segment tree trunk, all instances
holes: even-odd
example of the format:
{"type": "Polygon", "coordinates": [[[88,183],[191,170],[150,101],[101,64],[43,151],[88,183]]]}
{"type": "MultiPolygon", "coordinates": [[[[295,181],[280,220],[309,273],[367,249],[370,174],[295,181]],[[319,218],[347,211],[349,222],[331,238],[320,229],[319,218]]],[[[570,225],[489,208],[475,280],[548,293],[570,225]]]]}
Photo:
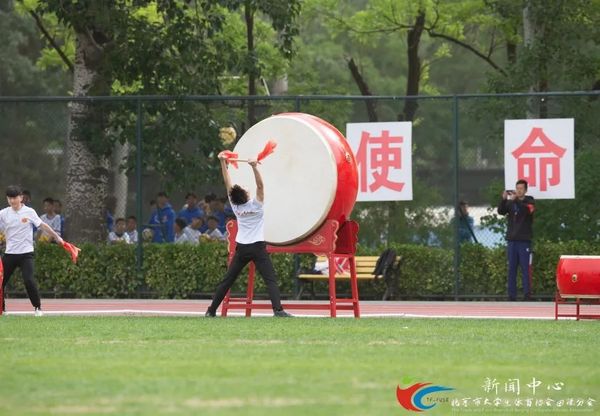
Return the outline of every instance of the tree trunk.
{"type": "MultiPolygon", "coordinates": [[[[535,15],[532,5],[533,0],[527,0],[523,12],[523,35],[524,45],[529,51],[534,50],[538,50],[543,46],[544,38],[544,27],[538,16],[535,15]]],[[[534,73],[535,78],[529,88],[529,92],[548,92],[547,67],[545,53],[538,53],[539,57],[537,66],[534,73]]],[[[537,98],[539,97],[530,97],[527,101],[527,118],[546,118],[547,114],[547,97],[537,98]]]]}
{"type": "Polygon", "coordinates": [[[115,219],[121,217],[125,218],[127,213],[128,191],[128,177],[125,170],[120,167],[127,161],[129,154],[129,145],[128,141],[123,144],[117,142],[114,147],[111,164],[111,168],[113,177],[113,194],[116,200],[116,205],[114,215],[115,219]]]}
{"type": "Polygon", "coordinates": [[[288,79],[287,74],[279,78],[274,81],[271,90],[271,95],[279,96],[284,95],[286,95],[288,91],[288,79]]]}
{"type": "MultiPolygon", "coordinates": [[[[353,58],[350,58],[347,63],[349,68],[356,83],[360,91],[363,96],[371,96],[372,94],[367,84],[359,70],[353,58]]],[[[370,123],[378,121],[378,118],[376,108],[376,102],[372,100],[365,100],[365,103],[370,123]]]]}
{"type": "MultiPolygon", "coordinates": [[[[248,81],[248,96],[254,96],[257,94],[256,89],[257,67],[256,66],[256,54],[254,46],[254,36],[253,32],[254,26],[254,9],[251,4],[250,0],[246,0],[245,5],[245,15],[247,38],[247,59],[248,81]]],[[[248,128],[255,124],[256,120],[255,109],[255,102],[249,99],[247,104],[248,110],[247,118],[248,122],[248,128]]]]}
{"type": "MultiPolygon", "coordinates": [[[[415,96],[419,94],[419,89],[421,69],[421,62],[419,56],[419,46],[425,22],[425,12],[421,10],[415,20],[415,24],[407,33],[407,48],[408,68],[406,92],[406,96],[415,96]]],[[[403,111],[398,117],[399,120],[412,121],[416,113],[418,106],[418,102],[414,99],[406,99],[403,111]]]]}
{"type": "Polygon", "coordinates": [[[512,65],[516,64],[517,60],[517,44],[511,41],[507,41],[506,44],[507,58],[508,64],[512,65]]]}
{"type": "MultiPolygon", "coordinates": [[[[408,69],[406,91],[406,96],[417,96],[419,92],[421,69],[421,63],[419,53],[420,40],[425,26],[425,12],[420,9],[418,15],[416,16],[414,25],[407,33],[407,47],[408,69]]],[[[399,205],[397,201],[389,202],[388,211],[388,230],[387,228],[388,243],[395,240],[400,233],[402,228],[401,222],[406,222],[406,210],[404,205],[399,205]]],[[[416,99],[406,99],[404,105],[403,111],[398,116],[398,121],[413,121],[418,107],[418,103],[416,99]]]]}
{"type": "MultiPolygon", "coordinates": [[[[86,142],[90,133],[90,125],[103,127],[106,125],[97,117],[103,117],[102,113],[95,114],[93,104],[73,101],[70,106],[70,116],[66,150],[67,171],[66,175],[66,210],[67,220],[65,224],[67,234],[70,240],[77,242],[96,242],[104,240],[106,235],[106,220],[104,216],[104,205],[107,195],[109,171],[109,164],[107,158],[93,154],[86,142]]],[[[99,72],[98,67],[103,55],[89,34],[78,32],[76,36],[76,52],[74,70],[74,79],[73,96],[86,96],[94,86],[98,85],[99,72]]],[[[104,134],[104,131],[93,131],[92,134],[104,134]]]]}

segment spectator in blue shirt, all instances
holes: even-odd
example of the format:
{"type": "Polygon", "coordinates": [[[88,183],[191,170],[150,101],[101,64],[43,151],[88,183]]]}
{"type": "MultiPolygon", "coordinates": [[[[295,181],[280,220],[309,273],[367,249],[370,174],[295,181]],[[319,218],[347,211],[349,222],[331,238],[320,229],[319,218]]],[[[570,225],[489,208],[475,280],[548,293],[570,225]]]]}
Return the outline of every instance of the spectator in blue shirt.
{"type": "Polygon", "coordinates": [[[225,233],[225,223],[226,215],[224,211],[224,202],[220,199],[216,198],[210,202],[210,211],[211,209],[210,215],[215,217],[218,221],[218,229],[222,232],[220,233],[225,233]]]}
{"type": "Polygon", "coordinates": [[[166,242],[174,242],[174,225],[176,217],[175,212],[169,202],[167,194],[164,192],[158,192],[156,203],[157,207],[151,216],[149,224],[154,225],[152,228],[154,233],[153,242],[159,243],[166,242]]]}
{"type": "Polygon", "coordinates": [[[107,230],[110,234],[114,229],[114,214],[116,206],[117,201],[114,196],[108,196],[105,201],[105,206],[106,222],[107,230]]]}
{"type": "Polygon", "coordinates": [[[460,243],[473,242],[474,234],[474,219],[469,214],[468,209],[469,207],[467,201],[460,201],[459,206],[459,239],[460,243]]]}
{"type": "Polygon", "coordinates": [[[192,192],[188,192],[185,197],[186,201],[186,206],[179,212],[178,217],[184,218],[188,224],[191,224],[193,218],[204,218],[204,212],[199,208],[197,196],[192,192]]]}

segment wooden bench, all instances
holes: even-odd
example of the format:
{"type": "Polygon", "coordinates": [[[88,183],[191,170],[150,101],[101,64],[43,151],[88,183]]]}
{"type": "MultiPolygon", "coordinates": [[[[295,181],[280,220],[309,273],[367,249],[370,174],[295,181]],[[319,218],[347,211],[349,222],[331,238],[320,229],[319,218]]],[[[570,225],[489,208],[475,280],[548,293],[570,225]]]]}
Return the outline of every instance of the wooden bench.
{"type": "MultiPolygon", "coordinates": [[[[372,274],[378,260],[379,256],[355,256],[357,281],[372,281],[379,278],[384,278],[384,275],[376,275],[372,274]]],[[[310,291],[313,298],[315,298],[314,285],[314,281],[328,281],[329,277],[328,273],[320,274],[312,274],[305,273],[297,275],[299,285],[298,292],[295,299],[299,300],[304,292],[306,284],[310,282],[310,291]]],[[[391,275],[392,279],[386,282],[386,291],[382,300],[390,299],[395,293],[397,289],[398,272],[401,261],[401,256],[397,256],[395,261],[392,266],[391,275]]],[[[350,271],[342,273],[336,273],[336,281],[343,280],[350,281],[350,271]]],[[[323,256],[318,256],[315,262],[327,262],[327,257],[323,256]]]]}

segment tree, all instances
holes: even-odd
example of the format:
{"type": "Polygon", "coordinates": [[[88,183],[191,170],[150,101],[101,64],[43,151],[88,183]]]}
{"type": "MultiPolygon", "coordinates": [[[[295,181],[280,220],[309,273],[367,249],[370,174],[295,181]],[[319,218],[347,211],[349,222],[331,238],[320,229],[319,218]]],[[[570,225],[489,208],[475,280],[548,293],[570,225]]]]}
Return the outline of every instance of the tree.
{"type": "MultiPolygon", "coordinates": [[[[262,0],[224,0],[223,4],[233,11],[243,9],[243,19],[246,29],[245,37],[246,41],[244,59],[241,72],[247,76],[247,96],[257,96],[257,82],[261,76],[261,64],[257,47],[257,38],[256,34],[257,14],[261,13],[271,21],[272,29],[276,32],[275,43],[278,47],[281,54],[285,59],[291,59],[294,54],[293,40],[298,33],[295,21],[300,12],[301,1],[297,0],[286,1],[262,0]]],[[[256,123],[255,102],[250,99],[247,103],[247,122],[250,127],[256,123]]]]}
{"type": "MultiPolygon", "coordinates": [[[[61,155],[56,153],[52,138],[64,137],[64,126],[56,122],[55,117],[64,114],[61,104],[44,104],[38,103],[22,104],[8,101],[0,104],[0,141],[2,148],[0,159],[2,185],[17,184],[24,186],[32,192],[36,206],[44,196],[57,196],[63,185],[63,178],[56,165],[60,165],[61,155]]],[[[46,68],[36,65],[44,45],[39,38],[34,21],[28,16],[23,16],[15,12],[16,3],[4,1],[0,3],[0,77],[0,96],[37,95],[60,95],[65,91],[69,80],[60,69],[46,68]]]]}
{"type": "MultiPolygon", "coordinates": [[[[43,16],[51,14],[56,16],[59,23],[73,30],[75,43],[73,94],[79,96],[111,95],[115,83],[128,91],[177,93],[188,92],[192,76],[199,76],[194,87],[201,92],[214,92],[219,65],[207,65],[208,71],[204,70],[202,59],[207,57],[212,46],[205,43],[210,31],[218,30],[222,16],[208,13],[198,16],[184,3],[172,1],[155,4],[148,1],[136,2],[135,7],[125,1],[98,2],[92,1],[55,1],[38,3],[37,12],[43,16]],[[153,17],[148,8],[156,10],[153,17]],[[157,54],[165,59],[155,60],[157,54]],[[170,72],[175,66],[179,70],[170,72]],[[192,73],[201,68],[200,73],[192,73]]],[[[69,215],[67,232],[74,241],[98,241],[104,238],[104,202],[108,195],[108,157],[116,140],[131,140],[135,135],[122,136],[131,127],[131,107],[126,111],[115,106],[96,104],[86,101],[73,101],[70,108],[69,130],[67,140],[67,191],[66,210],[69,215]]],[[[160,138],[149,134],[149,138],[164,143],[168,134],[160,138]]],[[[155,117],[160,113],[151,109],[149,113],[155,117]]],[[[173,113],[174,105],[165,108],[173,113]]]]}
{"type": "MultiPolygon", "coordinates": [[[[190,94],[213,95],[221,91],[221,74],[235,69],[237,58],[231,49],[236,41],[223,32],[226,20],[243,6],[248,24],[248,57],[253,63],[242,68],[249,76],[249,87],[255,84],[258,65],[254,45],[254,14],[261,12],[268,16],[279,40],[279,48],[284,57],[292,56],[293,20],[299,11],[299,2],[253,1],[157,1],[143,0],[132,3],[125,0],[112,0],[107,2],[50,0],[38,3],[34,11],[29,10],[42,31],[45,22],[55,17],[58,23],[72,31],[74,41],[73,74],[74,96],[126,94],[186,95],[190,94]]],[[[70,237],[76,241],[96,241],[103,238],[103,202],[108,197],[109,157],[117,143],[135,142],[136,110],[131,102],[101,103],[74,100],[70,109],[70,125],[67,143],[67,211],[69,215],[68,230],[70,237]]],[[[174,100],[143,103],[144,166],[158,172],[168,186],[173,184],[168,178],[177,178],[176,186],[185,187],[209,181],[216,176],[216,171],[210,162],[219,143],[217,133],[220,122],[207,103],[174,100]]],[[[61,50],[61,45],[68,45],[67,39],[51,39],[46,30],[46,36],[53,52],[60,56],[62,64],[69,66],[69,55],[61,50]]],[[[130,157],[121,164],[131,169],[137,148],[131,146],[119,147],[128,150],[130,157]]]]}

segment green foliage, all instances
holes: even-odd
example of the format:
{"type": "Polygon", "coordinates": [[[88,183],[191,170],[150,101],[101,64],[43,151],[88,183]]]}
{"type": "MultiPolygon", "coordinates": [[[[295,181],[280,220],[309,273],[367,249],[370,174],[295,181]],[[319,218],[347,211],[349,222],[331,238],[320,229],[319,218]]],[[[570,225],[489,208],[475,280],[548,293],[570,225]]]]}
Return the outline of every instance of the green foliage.
{"type": "MultiPolygon", "coordinates": [[[[460,252],[461,260],[460,266],[461,288],[460,293],[465,294],[480,294],[497,295],[502,296],[506,295],[507,269],[507,264],[506,251],[505,247],[487,248],[477,244],[463,244],[460,252]]],[[[538,282],[537,269],[536,271],[536,283],[538,282]]],[[[546,294],[552,293],[552,291],[542,292],[546,294]]]]}
{"type": "MultiPolygon", "coordinates": [[[[0,104],[0,141],[3,150],[0,155],[2,187],[12,183],[21,184],[33,192],[34,197],[40,198],[42,189],[50,195],[59,195],[64,182],[61,173],[52,168],[60,161],[62,156],[58,154],[50,155],[51,150],[55,150],[55,140],[63,140],[67,125],[56,120],[66,120],[66,112],[62,104],[41,103],[26,105],[8,102],[0,104]]],[[[33,20],[30,16],[17,14],[13,8],[18,6],[19,2],[0,2],[0,75],[0,96],[37,95],[59,95],[64,93],[69,77],[60,69],[39,67],[36,62],[44,45],[40,40],[33,20]]]]}
{"type": "Polygon", "coordinates": [[[442,295],[450,297],[453,293],[454,281],[452,251],[438,248],[410,245],[391,245],[402,258],[399,286],[401,294],[410,294],[417,297],[425,297],[429,295],[442,295]]]}
{"type": "MultiPolygon", "coordinates": [[[[461,288],[460,293],[469,294],[503,295],[506,293],[507,265],[505,246],[490,249],[474,244],[466,244],[461,247],[461,288]]],[[[545,240],[536,240],[533,244],[533,268],[532,291],[534,295],[552,295],[556,289],[556,266],[561,255],[600,255],[600,247],[596,244],[589,242],[575,240],[555,243],[545,240]]],[[[518,277],[518,288],[522,286],[518,277]]]]}
{"type": "Polygon", "coordinates": [[[144,262],[145,279],[149,290],[157,293],[159,297],[169,297],[184,298],[195,292],[201,291],[210,292],[225,272],[227,255],[226,248],[224,244],[184,245],[163,244],[165,245],[150,245],[146,247],[144,262]]]}
{"type": "MultiPolygon", "coordinates": [[[[597,173],[597,162],[600,157],[600,147],[584,144],[575,154],[575,170],[576,174],[575,189],[575,199],[565,200],[537,200],[533,228],[535,239],[545,240],[557,242],[579,240],[591,243],[600,241],[600,223],[597,219],[600,215],[600,207],[597,202],[597,191],[600,186],[600,178],[597,173]]],[[[491,183],[486,192],[487,198],[491,206],[488,215],[482,218],[482,224],[498,232],[504,232],[506,228],[506,220],[502,217],[498,217],[496,209],[503,187],[503,181],[491,183]]],[[[584,138],[580,134],[577,138],[577,142],[583,142],[584,138]]]]}
{"type": "MultiPolygon", "coordinates": [[[[229,81],[250,72],[271,77],[285,75],[288,60],[294,54],[293,39],[298,33],[293,21],[300,11],[300,2],[258,1],[249,2],[229,1],[130,1],[118,0],[108,2],[51,0],[44,2],[29,0],[19,7],[22,14],[35,9],[73,62],[74,39],[86,38],[98,47],[92,52],[87,51],[87,60],[74,62],[97,74],[87,95],[128,94],[153,95],[215,95],[234,92],[239,83],[229,81]],[[257,15],[253,54],[247,57],[244,23],[241,18],[246,6],[257,15]]],[[[212,160],[215,150],[221,147],[218,138],[218,128],[232,121],[204,103],[192,102],[156,102],[142,107],[144,148],[143,157],[144,167],[154,171],[164,180],[164,189],[188,188],[213,182],[219,174],[212,160]]],[[[109,155],[116,141],[136,143],[136,106],[128,103],[121,103],[87,105],[86,119],[80,122],[75,134],[96,154],[109,155]]],[[[48,46],[39,63],[47,68],[53,63],[63,65],[48,46]]],[[[133,145],[129,154],[129,168],[133,167],[138,149],[133,145]]]]}
{"type": "Polygon", "coordinates": [[[523,38],[516,35],[522,33],[524,4],[520,1],[495,1],[490,3],[492,14],[497,14],[504,27],[514,34],[513,39],[518,47],[516,59],[506,67],[508,76],[490,76],[489,85],[494,92],[517,91],[526,91],[532,88],[537,91],[544,90],[556,91],[565,90],[589,90],[598,78],[598,69],[600,65],[600,31],[597,23],[600,18],[600,8],[598,2],[585,0],[561,1],[528,0],[526,4],[529,9],[530,21],[533,28],[531,43],[526,45],[523,38]]]}
{"type": "MultiPolygon", "coordinates": [[[[66,296],[104,298],[125,297],[129,298],[148,295],[160,298],[187,298],[201,294],[210,295],[227,270],[227,250],[225,244],[211,243],[196,245],[150,244],[144,245],[144,260],[143,274],[138,274],[136,269],[135,254],[136,247],[132,245],[107,245],[83,244],[77,264],[72,264],[66,252],[56,244],[37,243],[35,253],[35,275],[42,292],[52,292],[56,297],[66,296]]],[[[291,293],[294,287],[294,255],[276,254],[271,257],[279,279],[282,292],[291,293]]],[[[25,291],[18,271],[11,279],[10,287],[19,292],[25,291]]],[[[247,284],[247,268],[233,288],[234,291],[245,291],[247,284]]],[[[258,273],[254,284],[257,292],[265,292],[265,285],[258,273]]]]}
{"type": "MultiPolygon", "coordinates": [[[[144,262],[143,275],[137,273],[135,262],[135,246],[83,244],[78,264],[73,265],[65,251],[54,244],[38,244],[36,248],[36,275],[41,291],[60,297],[102,298],[150,296],[160,298],[186,298],[211,295],[226,271],[227,256],[226,245],[214,243],[197,245],[149,244],[144,246],[144,262]]],[[[407,244],[390,244],[402,259],[399,277],[399,295],[403,298],[452,298],[454,294],[454,251],[447,249],[407,244]]],[[[487,297],[505,296],[506,291],[506,253],[504,247],[488,248],[474,244],[463,244],[460,253],[460,295],[487,297]]],[[[592,243],[581,241],[552,242],[542,240],[533,242],[533,294],[539,296],[552,296],[555,290],[555,270],[560,255],[600,255],[600,247],[592,243]]],[[[292,254],[273,254],[272,258],[282,294],[290,296],[295,290],[295,260],[292,254]]],[[[385,289],[384,281],[380,280],[360,283],[361,299],[380,299],[385,289]]],[[[247,285],[247,267],[232,289],[236,293],[245,293],[247,285]]],[[[10,288],[15,291],[25,291],[18,271],[11,279],[10,288]]],[[[358,255],[379,255],[383,249],[360,246],[358,255]]],[[[266,293],[264,283],[258,274],[255,281],[255,294],[266,293]]],[[[322,295],[327,293],[327,283],[315,282],[315,291],[322,295]]],[[[300,256],[300,267],[309,267],[313,256],[300,256]]],[[[349,287],[347,282],[338,282],[338,292],[349,293],[349,287]]]]}
{"type": "Polygon", "coordinates": [[[555,241],[565,241],[577,239],[596,243],[600,241],[600,206],[598,202],[598,189],[600,189],[600,175],[598,175],[598,161],[600,157],[600,146],[588,147],[576,151],[575,166],[576,177],[575,184],[575,199],[569,200],[541,200],[536,203],[536,212],[534,230],[536,237],[555,241]]]}

